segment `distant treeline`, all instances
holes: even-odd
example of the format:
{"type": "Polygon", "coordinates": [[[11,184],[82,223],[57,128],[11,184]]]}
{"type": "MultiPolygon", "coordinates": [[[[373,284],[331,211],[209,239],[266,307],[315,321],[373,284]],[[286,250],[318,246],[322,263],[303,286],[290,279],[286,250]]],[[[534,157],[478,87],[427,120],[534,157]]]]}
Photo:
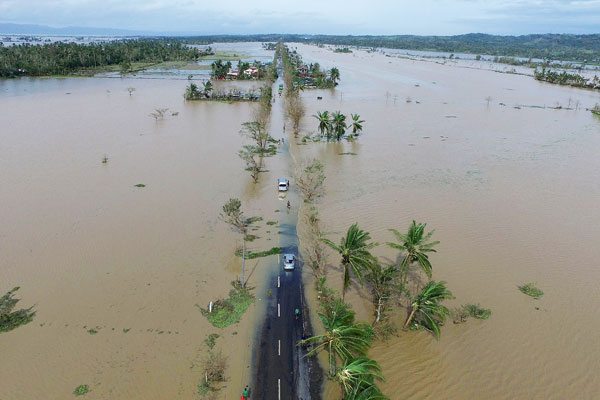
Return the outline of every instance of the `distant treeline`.
{"type": "Polygon", "coordinates": [[[61,42],[39,45],[26,44],[11,46],[0,46],[0,77],[63,75],[72,74],[85,69],[95,69],[120,64],[122,72],[126,72],[132,68],[131,63],[142,62],[146,63],[153,62],[196,60],[203,54],[200,50],[191,47],[178,40],[152,39],[139,39],[86,44],[66,43],[61,42]]]}
{"type": "Polygon", "coordinates": [[[278,41],[336,45],[345,46],[378,47],[413,50],[434,51],[453,53],[460,53],[483,54],[495,56],[506,56],[600,63],[600,34],[581,35],[567,34],[540,34],[517,36],[499,36],[483,34],[469,34],[453,36],[421,36],[405,35],[383,36],[358,36],[267,34],[261,35],[218,35],[183,38],[189,43],[208,44],[215,42],[226,42],[249,41],[272,42],[278,41]]]}

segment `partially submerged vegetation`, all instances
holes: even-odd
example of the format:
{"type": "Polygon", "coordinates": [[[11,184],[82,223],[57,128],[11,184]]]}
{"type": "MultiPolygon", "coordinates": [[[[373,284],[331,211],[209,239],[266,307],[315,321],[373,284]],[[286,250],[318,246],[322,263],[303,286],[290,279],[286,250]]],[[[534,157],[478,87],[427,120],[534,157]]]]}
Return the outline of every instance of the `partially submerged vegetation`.
{"type": "Polygon", "coordinates": [[[540,70],[535,69],[534,75],[535,79],[541,81],[562,85],[592,89],[600,89],[600,80],[596,75],[592,79],[588,79],[581,75],[574,73],[569,73],[564,70],[560,72],[549,69],[543,68],[540,70]]]}
{"type": "Polygon", "coordinates": [[[334,112],[322,111],[313,116],[319,121],[318,129],[320,137],[328,141],[334,140],[339,141],[345,138],[348,140],[354,140],[359,136],[363,129],[363,125],[365,121],[361,119],[360,115],[356,114],[350,114],[350,118],[338,111],[334,112]]]}
{"type": "Polygon", "coordinates": [[[10,46],[0,46],[0,77],[7,78],[22,76],[33,76],[66,75],[84,72],[91,74],[101,71],[107,67],[118,66],[123,74],[133,71],[135,63],[144,63],[148,66],[166,61],[192,61],[201,58],[203,52],[174,39],[139,39],[137,40],[124,40],[84,44],[58,42],[39,45],[32,45],[26,44],[10,46]]]}
{"type": "Polygon", "coordinates": [[[0,333],[11,331],[20,326],[30,323],[33,319],[36,313],[33,309],[33,306],[25,309],[20,309],[14,310],[20,299],[14,297],[15,293],[21,288],[15,287],[0,298],[0,333]]]}
{"type": "MultiPolygon", "coordinates": [[[[245,258],[248,259],[252,259],[266,257],[272,255],[282,254],[283,248],[279,247],[272,247],[271,249],[262,251],[258,251],[246,250],[245,254],[245,258]]],[[[237,257],[241,257],[243,253],[243,249],[237,249],[235,253],[237,257]]]]}
{"type": "Polygon", "coordinates": [[[212,308],[201,308],[201,312],[213,326],[222,329],[239,322],[250,305],[254,302],[255,298],[252,292],[252,288],[243,286],[239,281],[234,281],[231,283],[233,287],[229,293],[229,297],[224,299],[219,299],[212,304],[212,308]]]}
{"type": "Polygon", "coordinates": [[[83,384],[78,386],[74,389],[73,394],[76,396],[81,396],[86,394],[90,392],[90,390],[89,385],[85,384],[83,384]]]}
{"type": "Polygon", "coordinates": [[[221,390],[223,383],[227,381],[226,373],[227,367],[227,359],[221,351],[215,351],[216,339],[220,336],[217,334],[210,334],[205,340],[208,349],[207,354],[203,362],[203,375],[200,382],[197,386],[197,391],[200,396],[204,398],[212,395],[221,390]]]}
{"type": "Polygon", "coordinates": [[[470,304],[465,304],[451,311],[452,318],[455,324],[462,323],[466,322],[469,317],[477,319],[484,320],[489,319],[492,313],[491,310],[483,307],[478,304],[472,304],[468,303],[470,304]]]}
{"type": "Polygon", "coordinates": [[[531,283],[531,282],[518,286],[518,289],[523,293],[535,299],[540,299],[544,294],[544,292],[535,286],[535,283],[531,283]]]}

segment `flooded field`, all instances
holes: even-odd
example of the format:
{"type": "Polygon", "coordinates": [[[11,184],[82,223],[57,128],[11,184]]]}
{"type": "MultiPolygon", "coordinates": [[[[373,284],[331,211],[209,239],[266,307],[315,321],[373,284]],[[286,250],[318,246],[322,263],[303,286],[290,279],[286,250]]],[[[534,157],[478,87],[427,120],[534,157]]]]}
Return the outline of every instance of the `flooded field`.
{"type": "MultiPolygon", "coordinates": [[[[0,201],[0,293],[20,285],[21,306],[37,306],[33,323],[0,336],[0,399],[69,399],[75,386],[88,383],[92,390],[85,399],[138,399],[194,398],[208,333],[221,333],[217,345],[229,358],[229,381],[220,398],[236,400],[251,374],[251,349],[255,326],[262,313],[264,259],[250,264],[258,301],[240,323],[221,332],[209,325],[197,308],[227,294],[230,282],[240,274],[240,262],[232,255],[240,239],[217,219],[222,205],[229,197],[241,197],[248,215],[263,216],[253,249],[275,247],[277,228],[265,224],[286,207],[274,194],[273,181],[289,164],[279,155],[267,160],[268,171],[254,187],[236,154],[241,145],[240,124],[251,119],[256,104],[185,103],[182,96],[187,82],[175,79],[112,79],[84,78],[0,81],[0,201]],[[155,108],[170,109],[163,121],[148,116],[155,108]],[[131,97],[126,87],[137,88],[131,97]]],[[[441,243],[433,260],[435,280],[445,280],[456,297],[454,305],[470,302],[492,308],[491,320],[444,326],[439,342],[424,333],[406,332],[374,347],[371,356],[382,364],[387,381],[381,387],[390,398],[593,399],[600,390],[600,346],[595,333],[600,327],[599,282],[600,194],[600,120],[584,109],[600,101],[598,93],[544,84],[527,77],[364,53],[340,54],[310,46],[294,45],[307,61],[340,68],[342,81],[335,91],[305,91],[302,95],[307,111],[302,132],[316,132],[317,121],[309,116],[323,110],[359,113],[366,122],[363,136],[355,143],[296,145],[290,149],[295,160],[318,156],[327,168],[327,194],[320,204],[323,229],[336,239],[354,221],[381,243],[393,240],[388,228],[404,230],[412,219],[428,223],[441,243]],[[517,285],[533,280],[546,294],[537,302],[518,292],[517,285]],[[580,110],[556,110],[545,107],[578,102],[580,110]]],[[[347,296],[364,321],[372,318],[368,293],[352,289],[347,296]]],[[[237,44],[226,47],[251,55],[258,45],[237,44]]],[[[330,268],[330,285],[341,288],[341,275],[330,268]]],[[[396,254],[381,245],[375,253],[392,260],[396,254]]],[[[324,399],[335,398],[328,387],[324,399]]],[[[338,257],[329,256],[333,268],[338,257]]]]}
{"type": "Polygon", "coordinates": [[[274,194],[273,183],[283,164],[276,156],[265,163],[271,171],[255,188],[236,153],[241,146],[240,124],[251,119],[257,104],[204,102],[185,103],[182,96],[187,82],[171,80],[119,79],[16,79],[0,82],[0,112],[3,128],[0,132],[0,220],[0,289],[3,293],[17,285],[22,306],[36,305],[37,315],[31,324],[0,336],[0,399],[68,399],[77,385],[89,383],[91,390],[86,399],[139,399],[193,398],[201,378],[206,336],[210,333],[221,333],[216,345],[229,357],[229,381],[222,398],[238,398],[240,388],[249,382],[255,316],[265,292],[262,282],[264,258],[248,263],[248,270],[257,267],[250,281],[259,299],[239,325],[220,331],[210,326],[197,307],[227,295],[231,283],[240,273],[240,261],[232,254],[241,241],[218,217],[224,202],[231,197],[241,197],[247,215],[263,216],[250,249],[263,250],[277,244],[277,226],[266,226],[266,221],[279,220],[277,211],[286,207],[274,194]],[[163,120],[156,121],[148,115],[156,108],[170,108],[163,120]],[[137,88],[131,97],[126,87],[137,88]]]}
{"type": "MultiPolygon", "coordinates": [[[[600,120],[587,111],[554,110],[542,107],[579,102],[580,107],[590,107],[600,99],[598,93],[539,83],[532,78],[387,57],[363,52],[336,54],[319,48],[297,45],[298,50],[308,62],[318,61],[324,68],[339,66],[343,79],[335,91],[304,92],[308,116],[323,110],[359,113],[366,121],[363,135],[357,143],[299,145],[302,156],[322,158],[327,169],[327,193],[320,206],[323,228],[336,240],[355,221],[381,243],[394,240],[388,228],[406,229],[412,219],[429,224],[441,244],[432,259],[435,280],[445,280],[456,297],[452,305],[471,302],[493,309],[490,321],[473,320],[461,325],[445,324],[440,342],[425,333],[401,332],[398,337],[375,346],[370,355],[381,363],[387,380],[381,387],[390,398],[486,398],[503,399],[596,398],[600,384],[594,373],[600,366],[600,346],[595,333],[600,327],[598,280],[600,276],[597,241],[600,237],[600,183],[600,162],[596,155],[600,144],[600,120]],[[547,293],[537,302],[520,293],[516,286],[533,280],[547,293]]],[[[354,290],[348,297],[364,320],[372,321],[372,310],[368,292],[354,290]]],[[[396,253],[381,245],[375,253],[392,261],[396,253]]],[[[341,274],[331,269],[329,278],[333,287],[341,288],[341,274]]],[[[308,117],[303,130],[315,133],[317,121],[308,117]]],[[[337,267],[338,257],[331,253],[330,264],[337,267]]],[[[406,314],[401,313],[396,322],[401,325],[406,314]]],[[[333,398],[331,387],[324,398],[333,398]]]]}

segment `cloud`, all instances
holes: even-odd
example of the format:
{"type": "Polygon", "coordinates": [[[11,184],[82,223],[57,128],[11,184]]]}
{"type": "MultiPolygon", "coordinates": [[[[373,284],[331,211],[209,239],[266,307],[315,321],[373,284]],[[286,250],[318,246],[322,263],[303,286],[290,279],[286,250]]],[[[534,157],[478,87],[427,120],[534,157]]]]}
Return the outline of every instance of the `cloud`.
{"type": "Polygon", "coordinates": [[[349,34],[451,34],[471,32],[508,33],[543,32],[549,31],[588,32],[600,30],[600,0],[421,0],[417,2],[410,0],[305,0],[298,2],[275,0],[230,0],[226,2],[196,0],[0,0],[0,19],[8,22],[44,24],[58,26],[89,26],[160,31],[180,31],[206,33],[326,33],[349,34]]]}

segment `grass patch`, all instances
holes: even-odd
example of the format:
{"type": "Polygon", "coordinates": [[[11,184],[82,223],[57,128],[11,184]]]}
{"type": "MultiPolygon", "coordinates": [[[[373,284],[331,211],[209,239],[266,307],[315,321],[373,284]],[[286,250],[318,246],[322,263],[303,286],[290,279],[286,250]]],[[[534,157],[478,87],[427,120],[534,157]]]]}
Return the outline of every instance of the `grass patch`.
{"type": "Polygon", "coordinates": [[[97,330],[93,328],[90,329],[86,331],[91,335],[94,335],[98,333],[98,330],[97,330]]]}
{"type": "Polygon", "coordinates": [[[275,225],[279,222],[275,221],[267,221],[266,224],[269,225],[275,225]]]}
{"type": "Polygon", "coordinates": [[[465,323],[469,317],[485,320],[489,319],[492,313],[491,309],[487,309],[482,307],[478,304],[465,304],[451,311],[451,315],[455,324],[465,323]]]}
{"type": "Polygon", "coordinates": [[[523,293],[535,299],[538,299],[542,297],[544,293],[541,289],[537,288],[534,283],[527,283],[517,287],[523,293]]]}
{"type": "Polygon", "coordinates": [[[131,328],[123,328],[123,333],[128,333],[129,332],[131,328]]]}
{"type": "Polygon", "coordinates": [[[10,331],[22,325],[24,325],[32,321],[36,311],[33,311],[33,307],[26,309],[21,309],[13,311],[20,299],[14,298],[15,292],[19,290],[19,287],[15,287],[0,298],[0,333],[10,331]]]}
{"type": "Polygon", "coordinates": [[[253,216],[246,219],[245,222],[247,225],[251,225],[255,223],[263,220],[263,218],[259,216],[253,216]]]}
{"type": "MultiPolygon", "coordinates": [[[[281,254],[283,250],[283,248],[279,247],[274,247],[270,249],[263,251],[255,251],[257,252],[247,250],[246,253],[246,259],[252,259],[270,256],[271,255],[281,254]]],[[[237,249],[235,253],[238,257],[242,257],[242,249],[237,249]]]]}
{"type": "Polygon", "coordinates": [[[229,293],[229,298],[224,299],[220,299],[213,303],[212,313],[207,310],[209,309],[200,309],[202,313],[209,321],[212,325],[218,328],[225,328],[231,325],[239,322],[241,318],[248,308],[255,300],[254,296],[251,292],[251,288],[242,288],[239,282],[235,281],[232,284],[233,288],[229,293]]]}
{"type": "Polygon", "coordinates": [[[74,389],[73,394],[76,396],[81,396],[86,394],[90,392],[90,390],[89,385],[85,384],[83,384],[78,386],[74,389]]]}
{"type": "Polygon", "coordinates": [[[213,334],[215,333],[208,335],[204,342],[206,342],[205,343],[209,349],[213,349],[216,344],[216,340],[221,336],[218,334],[213,334]]]}
{"type": "Polygon", "coordinates": [[[142,183],[137,183],[139,184],[133,185],[138,188],[142,188],[146,187],[146,185],[142,183]]]}
{"type": "Polygon", "coordinates": [[[246,234],[248,235],[245,235],[244,240],[248,242],[251,242],[259,238],[259,236],[254,235],[250,234],[246,234]]]}

